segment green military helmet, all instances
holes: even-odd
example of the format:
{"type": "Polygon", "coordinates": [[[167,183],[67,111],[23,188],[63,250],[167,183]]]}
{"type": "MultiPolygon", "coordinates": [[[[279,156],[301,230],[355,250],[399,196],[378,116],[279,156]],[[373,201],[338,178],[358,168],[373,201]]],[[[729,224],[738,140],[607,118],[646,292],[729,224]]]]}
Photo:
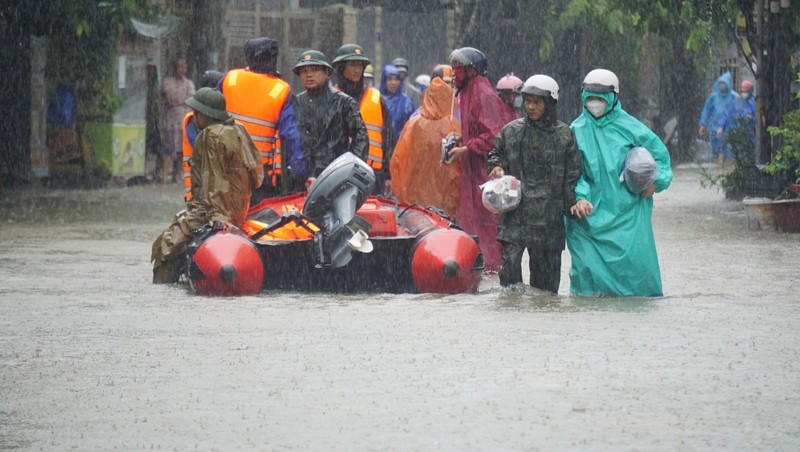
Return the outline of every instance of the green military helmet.
{"type": "Polygon", "coordinates": [[[298,62],[293,69],[294,73],[299,76],[299,69],[304,66],[322,66],[326,68],[329,75],[333,72],[333,68],[328,62],[326,56],[322,52],[315,50],[309,50],[302,53],[298,62]]]}
{"type": "Polygon", "coordinates": [[[185,101],[186,105],[195,110],[213,119],[224,121],[232,118],[226,110],[226,101],[222,93],[208,87],[202,87],[191,97],[185,101]]]}
{"type": "Polygon", "coordinates": [[[371,62],[364,54],[363,48],[356,44],[347,44],[340,47],[337,52],[335,57],[332,62],[334,66],[338,63],[348,61],[363,61],[365,66],[370,64],[371,62]]]}

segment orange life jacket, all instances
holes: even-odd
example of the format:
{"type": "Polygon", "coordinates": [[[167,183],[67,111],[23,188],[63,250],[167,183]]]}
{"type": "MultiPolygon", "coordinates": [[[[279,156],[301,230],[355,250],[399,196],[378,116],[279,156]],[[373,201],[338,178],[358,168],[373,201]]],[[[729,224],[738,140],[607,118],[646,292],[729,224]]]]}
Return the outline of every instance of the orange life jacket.
{"type": "Polygon", "coordinates": [[[192,146],[189,142],[186,131],[189,123],[195,114],[191,111],[186,114],[183,121],[182,136],[182,145],[183,167],[183,176],[185,191],[184,199],[186,203],[192,198],[191,183],[191,167],[190,162],[193,150],[192,146]]]}
{"type": "Polygon", "coordinates": [[[266,173],[273,187],[277,185],[277,178],[282,172],[282,157],[279,143],[276,136],[278,132],[277,127],[281,111],[290,94],[289,84],[280,79],[266,74],[255,73],[245,69],[237,69],[228,72],[222,82],[222,90],[225,97],[227,110],[236,121],[245,127],[259,150],[266,173]]]}
{"type": "Polygon", "coordinates": [[[383,132],[383,114],[381,106],[381,98],[380,91],[374,88],[367,88],[364,92],[362,96],[359,108],[362,118],[366,126],[369,142],[367,162],[374,170],[378,171],[382,169],[384,165],[383,132]]]}
{"type": "MultiPolygon", "coordinates": [[[[258,239],[259,241],[284,240],[311,239],[321,230],[316,225],[306,220],[302,220],[304,227],[295,222],[288,223],[275,230],[274,230],[258,239]],[[311,229],[312,233],[307,229],[311,229]]],[[[248,237],[250,237],[267,227],[267,224],[253,219],[248,219],[242,224],[241,229],[247,233],[248,237]]],[[[286,204],[281,206],[282,213],[293,212],[301,212],[303,208],[292,204],[286,204]]]]}

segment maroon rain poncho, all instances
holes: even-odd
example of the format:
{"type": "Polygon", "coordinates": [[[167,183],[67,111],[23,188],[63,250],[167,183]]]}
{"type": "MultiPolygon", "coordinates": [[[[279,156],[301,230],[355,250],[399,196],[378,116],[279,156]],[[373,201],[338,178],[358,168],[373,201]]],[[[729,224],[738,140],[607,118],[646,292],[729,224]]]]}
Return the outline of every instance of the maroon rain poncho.
{"type": "Polygon", "coordinates": [[[497,241],[497,226],[498,216],[485,209],[482,202],[480,185],[487,181],[487,155],[491,151],[495,137],[502,127],[516,118],[498,96],[485,76],[474,76],[459,93],[462,136],[462,143],[470,150],[460,158],[461,169],[460,196],[458,211],[458,222],[465,232],[478,236],[487,271],[498,271],[501,265],[500,245],[497,241]]]}

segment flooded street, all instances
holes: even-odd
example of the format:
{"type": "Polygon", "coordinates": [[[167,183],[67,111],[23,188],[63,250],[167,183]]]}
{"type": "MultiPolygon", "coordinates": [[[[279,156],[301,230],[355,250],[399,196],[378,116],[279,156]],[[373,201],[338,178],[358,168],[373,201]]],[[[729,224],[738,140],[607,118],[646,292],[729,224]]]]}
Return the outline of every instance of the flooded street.
{"type": "Polygon", "coordinates": [[[485,278],[476,295],[342,295],[278,293],[228,299],[195,297],[182,286],[151,285],[150,245],[181,205],[181,188],[152,186],[98,190],[39,190],[7,194],[0,204],[0,449],[47,450],[425,450],[800,450],[800,235],[766,230],[750,231],[740,202],[726,201],[720,191],[700,187],[697,167],[677,168],[671,189],[656,195],[654,223],[666,297],[657,299],[587,299],[568,296],[569,255],[565,250],[560,295],[501,291],[496,277],[485,278]]]}

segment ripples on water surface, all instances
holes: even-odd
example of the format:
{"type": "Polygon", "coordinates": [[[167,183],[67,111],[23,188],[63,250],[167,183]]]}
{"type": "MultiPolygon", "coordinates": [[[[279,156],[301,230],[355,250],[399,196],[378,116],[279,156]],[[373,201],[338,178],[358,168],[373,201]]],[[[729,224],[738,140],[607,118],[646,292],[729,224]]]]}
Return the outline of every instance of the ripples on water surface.
{"type": "Polygon", "coordinates": [[[798,308],[800,236],[747,229],[742,206],[698,185],[695,169],[678,170],[672,189],[656,196],[655,226],[666,298],[597,299],[568,296],[568,252],[559,296],[543,294],[533,289],[500,290],[496,276],[485,278],[477,295],[347,295],[276,293],[230,299],[195,297],[179,286],[152,286],[149,259],[150,243],[180,207],[178,187],[12,193],[0,202],[0,351],[0,449],[78,449],[455,450],[797,450],[800,446],[800,379],[798,375],[800,312],[798,308]]]}

